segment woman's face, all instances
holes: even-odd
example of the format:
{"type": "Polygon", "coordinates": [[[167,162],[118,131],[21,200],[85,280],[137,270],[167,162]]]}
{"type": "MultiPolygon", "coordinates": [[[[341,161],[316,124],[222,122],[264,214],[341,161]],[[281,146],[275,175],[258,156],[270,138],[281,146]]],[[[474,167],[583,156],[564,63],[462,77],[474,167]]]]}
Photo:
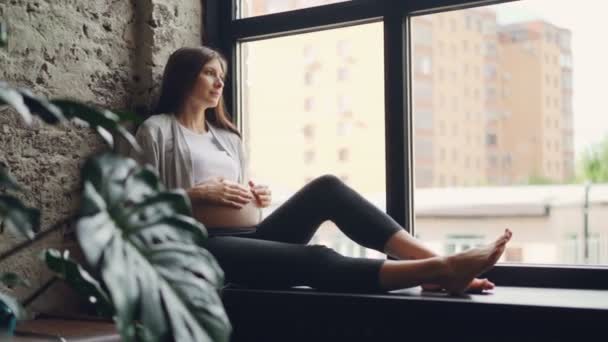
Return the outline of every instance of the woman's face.
{"type": "Polygon", "coordinates": [[[203,102],[203,105],[208,108],[212,108],[217,106],[222,94],[224,83],[224,72],[221,64],[218,59],[213,59],[206,64],[205,64],[198,76],[192,94],[197,100],[203,102]]]}

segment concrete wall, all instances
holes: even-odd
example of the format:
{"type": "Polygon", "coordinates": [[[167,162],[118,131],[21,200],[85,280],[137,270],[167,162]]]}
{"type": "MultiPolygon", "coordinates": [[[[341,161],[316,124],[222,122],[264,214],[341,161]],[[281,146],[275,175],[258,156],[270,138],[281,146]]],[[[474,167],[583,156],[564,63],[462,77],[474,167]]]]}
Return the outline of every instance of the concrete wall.
{"type": "MultiPolygon", "coordinates": [[[[67,97],[113,109],[146,110],[152,106],[159,90],[163,67],[168,57],[177,47],[199,45],[201,41],[202,7],[201,1],[159,0],[104,0],[93,1],[54,0],[1,0],[0,5],[0,20],[9,26],[9,47],[0,50],[0,79],[12,85],[29,88],[36,94],[53,98],[67,97]]],[[[98,151],[107,149],[98,137],[89,130],[71,123],[62,127],[48,126],[38,122],[32,127],[25,127],[15,113],[3,107],[0,111],[0,161],[27,190],[21,197],[28,205],[42,209],[42,224],[43,230],[76,212],[79,202],[79,169],[86,157],[98,151]]],[[[66,243],[63,232],[51,235],[0,263],[0,272],[14,271],[33,283],[30,289],[18,289],[12,293],[21,299],[26,298],[51,278],[45,267],[38,259],[39,252],[49,247],[59,247],[66,243]]],[[[67,293],[58,286],[54,286],[32,305],[30,310],[61,312],[74,310],[68,306],[67,293]]],[[[4,232],[0,236],[0,253],[7,251],[21,241],[4,232]]]]}

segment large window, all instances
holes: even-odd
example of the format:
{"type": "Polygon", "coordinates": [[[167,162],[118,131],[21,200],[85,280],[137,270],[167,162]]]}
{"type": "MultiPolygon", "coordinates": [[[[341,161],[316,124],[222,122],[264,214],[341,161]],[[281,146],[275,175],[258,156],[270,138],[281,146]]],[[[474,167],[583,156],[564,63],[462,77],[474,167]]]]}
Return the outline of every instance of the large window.
{"type": "MultiPolygon", "coordinates": [[[[245,135],[255,178],[276,188],[278,203],[319,174],[332,173],[344,180],[439,253],[454,253],[487,242],[508,226],[516,235],[493,273],[503,284],[596,287],[588,279],[606,275],[608,262],[608,226],[604,226],[608,193],[607,127],[600,118],[604,110],[602,80],[607,77],[608,50],[594,38],[602,18],[601,3],[581,5],[575,1],[527,0],[479,0],[395,1],[390,0],[310,1],[233,0],[229,10],[223,0],[210,0],[222,13],[213,30],[220,32],[213,44],[224,48],[233,61],[230,107],[245,135]]],[[[326,243],[346,255],[378,257],[347,243],[344,237],[323,232],[316,242],[326,243]]]]}
{"type": "MultiPolygon", "coordinates": [[[[274,205],[263,212],[265,217],[309,181],[324,174],[334,174],[384,210],[385,186],[384,128],[383,37],[382,24],[373,23],[317,32],[249,42],[241,45],[242,73],[239,89],[241,94],[244,138],[250,161],[251,177],[260,184],[269,184],[275,194],[274,205]],[[343,70],[349,70],[349,77],[340,77],[343,70]],[[301,82],[306,77],[312,78],[315,82],[301,82]]],[[[329,245],[346,256],[383,257],[380,253],[359,247],[340,232],[334,224],[327,221],[322,226],[312,242],[329,245]]]]}
{"type": "Polygon", "coordinates": [[[608,245],[603,237],[608,235],[608,226],[602,223],[608,218],[608,213],[603,204],[607,199],[608,179],[600,177],[587,186],[584,181],[594,177],[592,167],[607,170],[608,160],[608,144],[600,142],[608,135],[608,125],[592,126],[597,120],[595,114],[607,108],[600,98],[587,97],[601,84],[596,81],[608,76],[608,67],[603,63],[595,63],[591,69],[584,63],[597,58],[597,45],[590,39],[584,40],[591,26],[587,21],[574,19],[577,7],[569,1],[530,0],[419,16],[412,18],[413,50],[412,72],[415,76],[427,61],[434,60],[429,75],[432,82],[414,77],[412,81],[414,97],[413,114],[415,122],[425,121],[431,110],[433,114],[433,128],[414,126],[414,146],[432,143],[435,153],[422,153],[417,147],[414,161],[416,178],[415,203],[416,233],[437,251],[457,252],[453,236],[475,236],[480,241],[489,242],[507,226],[514,231],[514,237],[502,259],[506,262],[556,264],[608,264],[608,245]],[[459,104],[445,107],[437,95],[430,101],[418,100],[423,93],[438,94],[459,104]],[[459,128],[448,135],[440,135],[440,122],[459,128]],[[460,157],[450,160],[441,159],[441,151],[450,148],[460,157]],[[583,158],[589,148],[599,149],[595,162],[583,158]],[[455,42],[453,51],[448,55],[442,53],[443,42],[455,42]],[[485,96],[475,98],[468,89],[480,89],[485,96]],[[481,78],[468,72],[470,68],[482,71],[481,78]],[[590,103],[576,107],[583,95],[590,103]],[[476,120],[469,113],[487,113],[476,120]],[[484,23],[485,30],[476,29],[478,21],[484,23]],[[485,53],[470,46],[485,46],[485,53]],[[441,77],[443,73],[455,75],[450,79],[441,77]],[[425,179],[431,170],[433,180],[425,179]],[[485,137],[485,141],[468,137],[485,137]],[[596,106],[591,113],[591,102],[596,106]]]}

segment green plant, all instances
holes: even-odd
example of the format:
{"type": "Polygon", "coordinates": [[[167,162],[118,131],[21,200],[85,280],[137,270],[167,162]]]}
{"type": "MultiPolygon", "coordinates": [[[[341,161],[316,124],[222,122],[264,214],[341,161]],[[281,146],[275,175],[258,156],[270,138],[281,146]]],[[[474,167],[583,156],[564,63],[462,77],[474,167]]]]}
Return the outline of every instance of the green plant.
{"type": "Polygon", "coordinates": [[[0,47],[5,47],[7,44],[7,33],[6,26],[3,24],[5,23],[0,22],[0,47]]]}
{"type": "MultiPolygon", "coordinates": [[[[152,170],[139,167],[134,160],[109,153],[88,159],[81,173],[83,181],[83,200],[77,227],[78,242],[92,270],[91,274],[63,253],[55,250],[47,250],[44,255],[47,266],[89,300],[95,303],[100,315],[113,316],[124,341],[142,340],[149,341],[228,341],[231,328],[216,290],[223,283],[223,274],[213,257],[202,246],[206,236],[205,227],[192,218],[190,202],[184,191],[167,191],[152,170]]],[[[138,152],[139,148],[134,138],[120,123],[134,117],[126,113],[120,114],[66,99],[50,100],[34,95],[27,89],[15,88],[0,80],[0,106],[8,105],[15,109],[27,124],[32,123],[34,114],[48,124],[59,124],[75,119],[87,123],[112,148],[115,135],[122,136],[138,152]]],[[[0,195],[0,219],[12,230],[31,239],[39,226],[40,212],[34,208],[28,208],[10,194],[0,195]]],[[[20,188],[6,170],[0,167],[0,187],[16,191],[20,188]]],[[[3,294],[0,300],[16,319],[21,311],[15,300],[3,294]]],[[[15,319],[6,324],[13,326],[15,319]]]]}
{"type": "Polygon", "coordinates": [[[528,178],[526,184],[533,185],[545,185],[554,184],[557,182],[556,181],[546,177],[537,175],[533,175],[528,178]]]}
{"type": "MultiPolygon", "coordinates": [[[[0,292],[0,322],[4,328],[5,331],[0,330],[0,338],[7,334],[10,335],[15,328],[17,320],[22,318],[24,315],[21,305],[13,298],[0,292]]],[[[17,286],[29,286],[28,282],[23,280],[14,273],[8,272],[0,275],[0,284],[1,284],[9,288],[13,288],[17,286]]]]}
{"type": "Polygon", "coordinates": [[[591,146],[584,151],[579,162],[579,180],[582,181],[588,180],[594,183],[608,182],[608,136],[601,141],[601,142],[591,146]]]}
{"type": "MultiPolygon", "coordinates": [[[[3,231],[5,227],[17,235],[32,239],[34,236],[34,232],[39,227],[40,217],[40,212],[38,209],[27,207],[18,199],[10,195],[0,194],[0,226],[3,231]]],[[[8,295],[0,292],[0,337],[6,333],[11,334],[15,327],[17,320],[23,318],[23,310],[21,306],[15,299],[8,295]]],[[[16,191],[22,191],[16,181],[8,174],[4,168],[0,164],[0,189],[16,191]]],[[[27,285],[27,282],[22,280],[14,273],[2,273],[0,276],[0,284],[10,288],[20,285],[27,285]]]]}
{"type": "Polygon", "coordinates": [[[127,340],[163,341],[173,339],[179,341],[228,341],[230,326],[216,289],[223,283],[223,273],[210,253],[200,246],[206,238],[206,230],[200,223],[192,218],[190,203],[183,190],[167,191],[150,169],[140,167],[134,160],[109,154],[87,160],[83,169],[84,193],[80,219],[77,225],[78,239],[89,264],[101,273],[100,277],[106,285],[117,313],[116,321],[123,337],[127,340]],[[141,331],[135,328],[135,321],[141,322],[141,331]]]}
{"type": "Polygon", "coordinates": [[[94,305],[99,316],[109,318],[114,316],[115,312],[106,292],[95,278],[80,265],[69,257],[69,251],[60,252],[54,249],[47,249],[43,255],[44,261],[50,270],[54,271],[56,276],[66,282],[78,293],[94,305]]]}
{"type": "MultiPolygon", "coordinates": [[[[20,200],[10,195],[0,194],[0,221],[2,224],[2,229],[7,228],[14,233],[30,239],[34,237],[34,232],[38,229],[40,221],[40,212],[38,209],[25,206],[20,200]]],[[[22,191],[17,183],[0,164],[0,189],[16,191],[22,191]]]]}

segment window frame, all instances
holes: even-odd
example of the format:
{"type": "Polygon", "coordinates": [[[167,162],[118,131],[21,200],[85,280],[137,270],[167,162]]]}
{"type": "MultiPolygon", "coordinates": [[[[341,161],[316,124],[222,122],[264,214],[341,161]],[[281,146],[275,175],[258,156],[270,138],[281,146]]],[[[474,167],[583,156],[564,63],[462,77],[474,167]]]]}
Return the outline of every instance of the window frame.
{"type": "MultiPolygon", "coordinates": [[[[412,60],[410,42],[414,39],[410,34],[410,18],[414,16],[517,1],[511,0],[352,0],[331,4],[259,16],[237,19],[239,0],[205,0],[203,4],[204,11],[203,26],[203,44],[216,48],[223,52],[229,61],[231,76],[225,86],[225,102],[238,127],[242,125],[241,111],[243,107],[239,99],[238,85],[241,79],[243,62],[239,58],[239,43],[376,22],[383,22],[384,36],[385,138],[386,178],[386,204],[387,213],[413,235],[415,234],[413,203],[415,183],[413,168],[412,72],[409,67],[412,60]]],[[[551,287],[559,288],[608,289],[608,284],[602,284],[601,279],[608,279],[608,266],[508,264],[498,265],[482,276],[489,276],[498,284],[505,286],[551,287]]]]}

